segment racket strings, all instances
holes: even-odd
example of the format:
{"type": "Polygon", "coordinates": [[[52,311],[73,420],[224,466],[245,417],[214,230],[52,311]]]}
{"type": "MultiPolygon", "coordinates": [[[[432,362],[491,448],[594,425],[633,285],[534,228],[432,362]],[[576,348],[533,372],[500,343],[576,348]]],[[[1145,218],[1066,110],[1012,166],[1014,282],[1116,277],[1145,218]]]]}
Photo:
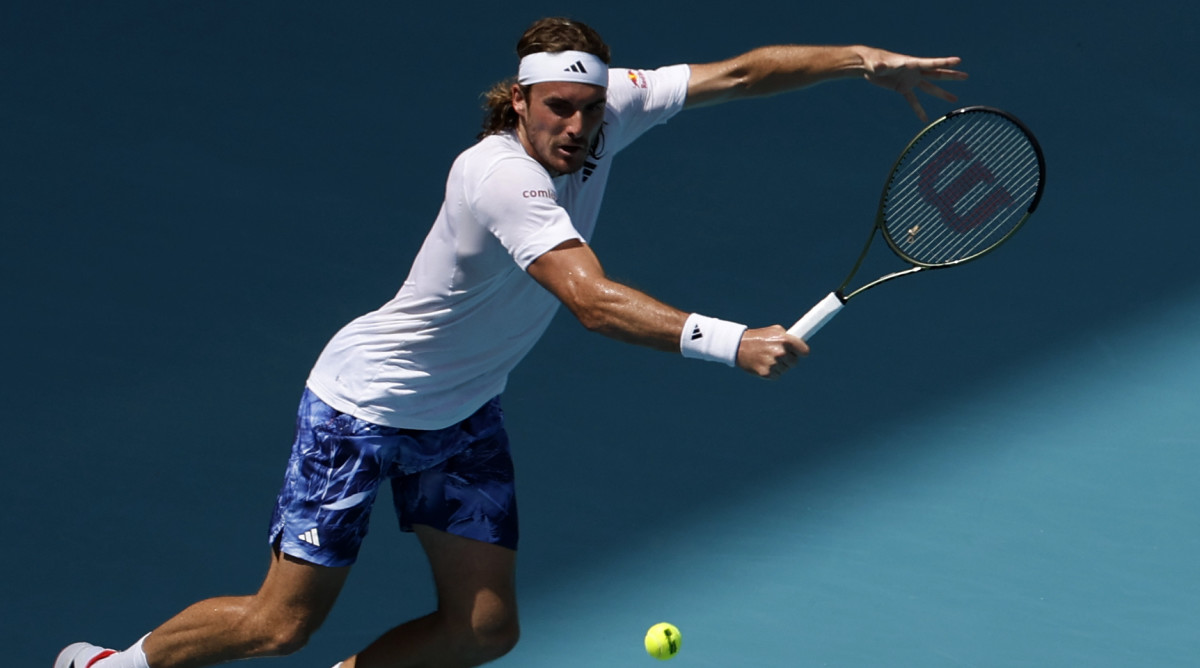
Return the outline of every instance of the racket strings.
{"type": "MultiPolygon", "coordinates": [[[[959,260],[999,241],[1011,227],[1012,212],[1020,210],[1008,206],[1021,195],[1014,197],[1008,189],[994,187],[992,180],[967,173],[973,168],[978,171],[977,163],[955,155],[957,159],[941,168],[936,182],[925,182],[930,162],[950,147],[971,147],[971,156],[988,156],[992,174],[1011,172],[1015,154],[1011,149],[1010,138],[995,134],[979,139],[961,127],[938,142],[933,142],[913,165],[925,164],[926,168],[909,174],[901,200],[906,207],[916,207],[906,215],[903,208],[896,208],[892,217],[898,222],[915,221],[906,228],[893,224],[889,231],[895,241],[900,234],[905,234],[906,252],[925,261],[939,263],[959,260]],[[963,218],[958,211],[977,212],[973,218],[963,218]],[[993,214],[1008,208],[1008,216],[993,214]],[[932,198],[934,206],[928,206],[932,198]],[[924,227],[925,235],[919,234],[924,227]]],[[[964,149],[958,148],[954,152],[961,154],[964,149]]]]}
{"type": "Polygon", "coordinates": [[[897,250],[914,262],[931,265],[955,263],[975,256],[1002,242],[1020,225],[1038,192],[1041,170],[1037,152],[1023,130],[1003,116],[989,113],[968,113],[945,120],[927,132],[908,149],[895,168],[884,206],[885,230],[897,250]]]}
{"type": "Polygon", "coordinates": [[[1016,179],[1003,177],[1019,169],[1021,154],[1010,133],[995,133],[979,137],[980,129],[958,127],[939,141],[931,142],[912,161],[910,171],[899,183],[899,206],[892,207],[889,230],[893,240],[903,242],[905,253],[924,262],[939,263],[958,261],[999,242],[1010,231],[1021,214],[1021,209],[1013,205],[1031,198],[1033,190],[1016,179]],[[969,157],[985,160],[990,178],[980,178],[978,162],[964,158],[964,147],[969,147],[969,157]],[[954,159],[947,165],[934,162],[948,149],[954,159]],[[931,164],[937,180],[930,182],[931,164]],[[975,212],[969,218],[958,212],[975,212]]]}

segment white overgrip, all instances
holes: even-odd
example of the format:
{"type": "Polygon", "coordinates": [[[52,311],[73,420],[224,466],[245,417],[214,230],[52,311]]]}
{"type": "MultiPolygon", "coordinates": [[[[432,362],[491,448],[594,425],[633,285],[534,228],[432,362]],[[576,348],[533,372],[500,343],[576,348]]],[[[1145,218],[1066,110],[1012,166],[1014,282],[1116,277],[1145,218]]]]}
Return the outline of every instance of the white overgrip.
{"type": "Polygon", "coordinates": [[[845,306],[842,300],[835,292],[829,294],[812,308],[789,329],[788,333],[803,339],[807,340],[837,314],[845,306]]]}

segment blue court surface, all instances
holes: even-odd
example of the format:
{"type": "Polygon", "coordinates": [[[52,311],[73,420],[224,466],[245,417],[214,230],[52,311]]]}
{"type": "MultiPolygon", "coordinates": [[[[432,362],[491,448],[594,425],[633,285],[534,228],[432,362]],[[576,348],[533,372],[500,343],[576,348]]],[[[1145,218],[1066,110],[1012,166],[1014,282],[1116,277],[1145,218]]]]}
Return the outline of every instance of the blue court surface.
{"type": "MultiPolygon", "coordinates": [[[[447,167],[478,131],[480,92],[515,71],[514,41],[533,18],[561,13],[591,22],[613,46],[616,64],[640,67],[718,60],[766,43],[865,43],[926,56],[961,55],[971,80],[951,86],[963,103],[1005,107],[1035,130],[1048,158],[1048,186],[1040,210],[1007,246],[975,265],[900,281],[858,298],[813,340],[813,354],[791,375],[770,384],[722,367],[626,346],[586,332],[564,312],[511,381],[505,399],[522,497],[521,645],[496,666],[656,666],[640,645],[649,625],[670,620],[684,633],[677,668],[748,666],[1097,667],[1200,666],[1200,286],[1196,270],[1200,94],[1193,81],[1200,16],[1196,3],[975,2],[955,6],[885,2],[649,5],[619,2],[444,4],[273,2],[14,3],[3,9],[0,208],[5,331],[3,541],[3,666],[48,666],[61,646],[81,639],[123,648],[188,604],[209,596],[253,592],[267,565],[266,526],[288,453],[294,410],[310,365],[334,330],[393,295],[438,208],[447,167]]],[[[890,163],[921,126],[899,97],[852,80],[780,97],[687,112],[634,145],[618,161],[594,244],[609,273],[682,308],[758,325],[791,322],[838,283],[861,247],[890,163]]],[[[359,563],[336,610],[305,651],[268,665],[324,668],[434,604],[426,565],[413,537],[400,534],[384,497],[359,563]]],[[[932,117],[954,106],[925,97],[932,117]]]]}

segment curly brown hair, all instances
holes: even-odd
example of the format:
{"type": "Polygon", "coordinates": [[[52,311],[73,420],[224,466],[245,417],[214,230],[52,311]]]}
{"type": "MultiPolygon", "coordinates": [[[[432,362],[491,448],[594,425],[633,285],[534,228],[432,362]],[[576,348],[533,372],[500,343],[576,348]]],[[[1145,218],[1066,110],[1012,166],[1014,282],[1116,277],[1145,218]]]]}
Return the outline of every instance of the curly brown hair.
{"type": "MultiPolygon", "coordinates": [[[[519,59],[532,53],[545,52],[555,53],[570,50],[582,51],[595,55],[608,65],[611,61],[610,48],[595,30],[580,21],[559,17],[551,17],[537,20],[524,33],[515,47],[519,59]]],[[[516,80],[514,76],[494,84],[483,96],[486,113],[479,138],[513,129],[517,126],[518,118],[512,104],[512,88],[516,80]]],[[[527,87],[522,87],[523,91],[528,94],[527,87]]]]}

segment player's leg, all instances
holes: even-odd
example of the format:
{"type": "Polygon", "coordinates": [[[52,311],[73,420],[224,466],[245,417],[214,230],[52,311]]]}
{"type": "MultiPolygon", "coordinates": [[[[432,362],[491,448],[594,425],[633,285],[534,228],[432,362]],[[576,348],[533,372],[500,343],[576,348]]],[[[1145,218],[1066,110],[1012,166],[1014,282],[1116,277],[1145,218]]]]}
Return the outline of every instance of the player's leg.
{"type": "MultiPolygon", "coordinates": [[[[204,666],[234,659],[290,653],[300,648],[324,620],[339,593],[368,529],[370,514],[382,476],[380,451],[389,447],[395,431],[342,415],[306,390],[298,412],[296,438],[270,526],[269,537],[273,558],[262,588],[252,596],[214,598],[189,607],[127,651],[101,660],[92,668],[164,668],[204,666]]],[[[61,654],[55,668],[85,668],[91,660],[74,644],[61,654]]],[[[92,655],[94,646],[84,645],[85,652],[92,655]]]]}
{"type": "Polygon", "coordinates": [[[214,598],[194,604],[152,632],[142,645],[151,668],[196,668],[244,658],[289,654],[303,647],[312,633],[320,626],[331,609],[348,575],[349,567],[323,567],[276,552],[265,580],[257,593],[250,596],[214,598]]]}
{"type": "Polygon", "coordinates": [[[55,663],[56,668],[194,668],[242,658],[286,654],[299,649],[327,616],[345,581],[349,567],[321,567],[275,551],[265,581],[257,593],[250,596],[214,598],[192,605],[122,653],[85,643],[75,643],[62,650],[55,663]]]}
{"type": "Polygon", "coordinates": [[[393,629],[342,667],[375,668],[382,666],[476,666],[502,656],[514,646],[519,634],[514,580],[518,529],[514,471],[498,399],[491,401],[455,428],[415,436],[406,453],[409,472],[393,479],[393,498],[402,528],[416,532],[430,562],[438,596],[436,612],[393,629]],[[449,458],[426,459],[423,454],[454,452],[449,458]]]}
{"type": "Polygon", "coordinates": [[[429,558],[436,584],[438,608],[434,613],[392,629],[365,649],[343,663],[343,668],[369,668],[423,666],[468,667],[481,665],[505,655],[517,642],[519,635],[515,587],[515,550],[455,535],[417,524],[414,528],[429,558]]]}

